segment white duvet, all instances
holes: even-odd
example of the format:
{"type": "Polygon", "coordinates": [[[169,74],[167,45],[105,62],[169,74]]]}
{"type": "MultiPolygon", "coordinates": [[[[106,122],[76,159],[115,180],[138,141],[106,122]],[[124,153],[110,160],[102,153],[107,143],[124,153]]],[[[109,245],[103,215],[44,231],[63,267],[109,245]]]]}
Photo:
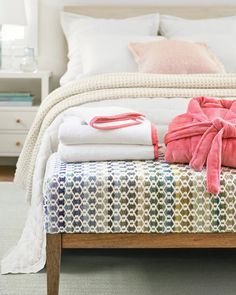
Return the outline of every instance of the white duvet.
{"type": "MultiPolygon", "coordinates": [[[[51,154],[57,151],[58,145],[58,129],[65,116],[74,116],[79,115],[81,107],[74,107],[65,111],[59,115],[45,132],[37,158],[33,180],[31,205],[29,211],[27,219],[21,238],[15,247],[6,255],[2,261],[1,269],[2,273],[31,273],[40,271],[45,266],[46,258],[46,235],[44,229],[43,206],[43,185],[46,163],[51,154]]],[[[129,108],[144,114],[148,119],[157,125],[158,131],[159,143],[162,143],[164,135],[167,130],[168,123],[177,115],[185,112],[189,100],[184,98],[143,98],[129,99],[110,100],[89,103],[82,106],[90,107],[117,106],[129,108]]]]}

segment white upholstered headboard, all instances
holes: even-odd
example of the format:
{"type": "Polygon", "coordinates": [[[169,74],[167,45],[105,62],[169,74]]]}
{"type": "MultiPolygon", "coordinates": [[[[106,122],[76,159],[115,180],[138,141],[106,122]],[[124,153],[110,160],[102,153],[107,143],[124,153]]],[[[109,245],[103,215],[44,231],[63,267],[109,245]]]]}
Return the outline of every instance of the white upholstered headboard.
{"type": "Polygon", "coordinates": [[[168,14],[191,19],[210,18],[226,16],[236,15],[236,6],[231,6],[223,7],[215,6],[189,7],[159,6],[65,6],[63,11],[96,17],[111,18],[122,18],[157,12],[161,14],[168,14]]]}

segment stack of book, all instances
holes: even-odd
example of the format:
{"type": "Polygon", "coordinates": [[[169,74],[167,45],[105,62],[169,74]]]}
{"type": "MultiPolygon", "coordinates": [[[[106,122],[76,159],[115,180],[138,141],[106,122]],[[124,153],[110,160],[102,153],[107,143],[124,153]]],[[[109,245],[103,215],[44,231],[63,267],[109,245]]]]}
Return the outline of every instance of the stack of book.
{"type": "Polygon", "coordinates": [[[32,106],[33,104],[33,96],[29,93],[0,93],[0,106],[32,106]]]}

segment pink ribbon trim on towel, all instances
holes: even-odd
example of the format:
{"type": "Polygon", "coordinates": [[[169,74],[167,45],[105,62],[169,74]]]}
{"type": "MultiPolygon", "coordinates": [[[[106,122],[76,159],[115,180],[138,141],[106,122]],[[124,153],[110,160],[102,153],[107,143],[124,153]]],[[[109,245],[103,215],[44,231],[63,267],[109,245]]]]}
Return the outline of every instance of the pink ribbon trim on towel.
{"type": "Polygon", "coordinates": [[[90,126],[96,129],[103,130],[110,130],[124,128],[131,126],[142,124],[144,116],[145,115],[138,113],[122,113],[124,114],[120,114],[111,116],[97,116],[92,119],[89,124],[90,124],[90,126]],[[129,120],[133,121],[133,122],[121,124],[119,125],[99,126],[99,124],[109,123],[121,121],[131,121],[129,120]]]}
{"type": "Polygon", "coordinates": [[[151,126],[151,131],[152,141],[154,152],[154,159],[158,159],[158,135],[156,126],[152,123],[151,126]]]}

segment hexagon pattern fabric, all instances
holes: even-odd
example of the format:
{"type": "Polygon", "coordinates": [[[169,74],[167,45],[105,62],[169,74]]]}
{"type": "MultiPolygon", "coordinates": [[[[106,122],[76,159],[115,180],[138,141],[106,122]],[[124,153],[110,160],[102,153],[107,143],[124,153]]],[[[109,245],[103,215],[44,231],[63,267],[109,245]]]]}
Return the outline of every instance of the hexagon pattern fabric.
{"type": "Polygon", "coordinates": [[[163,154],[158,161],[118,161],[73,163],[67,164],[60,161],[57,154],[53,154],[48,163],[44,185],[44,201],[45,225],[47,233],[158,233],[185,232],[236,232],[236,169],[222,168],[221,177],[221,192],[215,196],[206,192],[205,171],[196,172],[187,165],[179,164],[168,164],[163,159],[163,154]]]}

